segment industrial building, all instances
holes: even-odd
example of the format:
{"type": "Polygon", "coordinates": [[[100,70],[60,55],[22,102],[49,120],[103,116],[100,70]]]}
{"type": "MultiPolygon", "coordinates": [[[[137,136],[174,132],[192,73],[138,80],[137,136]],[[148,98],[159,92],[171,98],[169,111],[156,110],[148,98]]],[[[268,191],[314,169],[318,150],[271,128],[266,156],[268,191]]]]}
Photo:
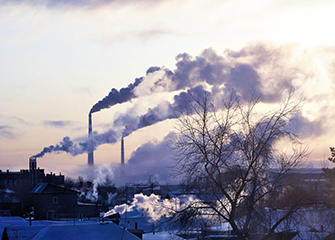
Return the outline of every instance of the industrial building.
{"type": "Polygon", "coordinates": [[[34,187],[38,183],[52,183],[58,185],[64,185],[64,175],[61,174],[57,175],[52,173],[48,174],[44,174],[44,169],[40,169],[37,165],[36,158],[29,158],[29,169],[22,169],[18,172],[10,172],[9,170],[5,171],[0,170],[0,188],[4,188],[11,189],[16,188],[22,186],[30,186],[34,187]]]}
{"type": "Polygon", "coordinates": [[[0,170],[0,189],[12,190],[14,196],[22,200],[22,203],[29,206],[32,206],[32,197],[31,192],[34,187],[39,183],[50,183],[56,185],[64,185],[64,176],[60,173],[57,175],[52,173],[46,174],[44,173],[44,169],[40,169],[37,165],[36,158],[29,158],[29,169],[22,169],[18,172],[4,171],[0,170]]]}

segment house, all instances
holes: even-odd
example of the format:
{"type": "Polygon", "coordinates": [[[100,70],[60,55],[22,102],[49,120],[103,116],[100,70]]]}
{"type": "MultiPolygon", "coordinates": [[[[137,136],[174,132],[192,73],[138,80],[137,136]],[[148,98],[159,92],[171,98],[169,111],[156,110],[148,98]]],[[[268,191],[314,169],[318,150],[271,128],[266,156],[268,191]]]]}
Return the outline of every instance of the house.
{"type": "Polygon", "coordinates": [[[78,192],[73,190],[62,187],[48,183],[38,183],[31,192],[33,195],[34,219],[48,219],[71,218],[75,217],[76,213],[77,198],[78,192]]]}
{"type": "Polygon", "coordinates": [[[83,203],[78,201],[77,203],[75,213],[76,211],[76,218],[81,219],[89,219],[93,217],[99,217],[100,214],[101,204],[93,203],[83,203]]]}
{"type": "Polygon", "coordinates": [[[79,219],[95,217],[99,217],[99,214],[101,205],[99,204],[82,203],[77,201],[79,192],[74,190],[59,186],[48,183],[38,183],[32,191],[33,199],[34,215],[35,219],[57,220],[67,218],[79,218],[79,219]]]}

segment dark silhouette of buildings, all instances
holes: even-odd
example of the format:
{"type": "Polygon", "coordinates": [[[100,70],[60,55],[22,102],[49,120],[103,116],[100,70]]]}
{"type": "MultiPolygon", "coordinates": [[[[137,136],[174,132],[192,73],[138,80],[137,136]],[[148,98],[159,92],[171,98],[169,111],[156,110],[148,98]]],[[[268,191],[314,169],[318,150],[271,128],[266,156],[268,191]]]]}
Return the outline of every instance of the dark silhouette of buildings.
{"type": "Polygon", "coordinates": [[[31,187],[30,191],[37,183],[52,183],[56,185],[64,185],[64,175],[61,174],[57,175],[51,173],[47,174],[44,173],[44,169],[40,169],[37,164],[36,158],[29,158],[29,170],[25,169],[22,169],[18,172],[10,172],[9,170],[5,171],[0,170],[0,187],[9,189],[14,190],[19,187],[24,186],[30,186],[31,187]]]}
{"type": "Polygon", "coordinates": [[[64,218],[75,217],[75,207],[77,203],[77,196],[78,192],[73,190],[68,189],[51,184],[47,183],[38,183],[34,188],[31,193],[33,194],[33,198],[34,214],[35,219],[47,219],[64,218]]]}
{"type": "Polygon", "coordinates": [[[20,216],[22,213],[22,201],[18,198],[12,195],[10,191],[8,192],[4,191],[0,191],[0,216],[20,216]]]}
{"type": "Polygon", "coordinates": [[[0,169],[0,189],[4,189],[0,193],[0,206],[4,213],[14,216],[21,216],[25,215],[25,209],[34,209],[34,215],[35,219],[50,219],[73,218],[84,218],[99,217],[100,204],[80,203],[78,199],[79,192],[74,190],[70,189],[64,187],[64,175],[61,174],[57,175],[52,173],[48,174],[45,174],[43,169],[38,168],[36,158],[29,158],[29,169],[22,169],[18,172],[2,171],[0,169]],[[6,192],[11,192],[11,196],[10,194],[6,192]]]}
{"type": "Polygon", "coordinates": [[[83,203],[77,202],[79,192],[77,191],[48,183],[38,183],[31,192],[33,196],[34,215],[35,219],[43,219],[50,220],[72,218],[84,218],[99,217],[100,204],[93,204],[83,203]]]}
{"type": "Polygon", "coordinates": [[[13,191],[12,195],[20,199],[25,206],[33,206],[31,190],[39,183],[51,183],[57,185],[64,185],[64,175],[61,174],[57,175],[51,173],[47,174],[44,173],[44,169],[40,169],[37,165],[36,158],[29,158],[29,169],[21,169],[19,172],[3,171],[0,170],[0,189],[7,189],[13,191]]]}

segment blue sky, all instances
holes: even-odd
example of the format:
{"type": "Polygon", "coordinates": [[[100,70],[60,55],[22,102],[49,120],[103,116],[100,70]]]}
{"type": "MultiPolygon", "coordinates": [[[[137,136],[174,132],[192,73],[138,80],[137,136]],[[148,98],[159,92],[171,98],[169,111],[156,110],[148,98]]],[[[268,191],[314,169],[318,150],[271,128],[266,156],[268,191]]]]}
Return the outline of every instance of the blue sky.
{"type": "MultiPolygon", "coordinates": [[[[0,1],[0,170],[27,168],[29,157],[40,152],[44,147],[57,144],[67,135],[75,142],[79,142],[87,136],[87,114],[94,104],[105,97],[112,88],[119,89],[146,75],[147,68],[155,66],[175,71],[178,54],[187,53],[195,59],[206,49],[211,49],[217,56],[221,56],[233,65],[237,62],[249,63],[261,78],[262,93],[272,97],[287,81],[296,89],[298,94],[307,100],[302,113],[304,121],[310,123],[300,127],[302,137],[312,150],[311,161],[326,159],[329,153],[328,149],[335,141],[332,117],[334,84],[335,35],[331,25],[335,22],[334,1],[288,1],[204,0],[188,1],[163,0],[157,1],[146,0],[134,1],[96,1],[92,0],[72,1],[0,1]],[[242,57],[232,57],[232,52],[239,53],[242,57]],[[267,49],[262,54],[259,49],[267,49]]],[[[156,76],[147,76],[145,83],[137,90],[138,100],[122,104],[101,111],[93,115],[94,129],[100,133],[106,132],[117,117],[124,113],[141,115],[164,99],[171,99],[171,91],[161,91],[145,94],[145,86],[150,86],[150,78],[160,78],[156,76]]],[[[39,166],[49,171],[61,172],[73,176],[84,173],[87,158],[86,153],[75,156],[65,153],[57,154],[51,153],[38,160],[39,166]]],[[[131,158],[131,154],[144,144],[153,142],[158,144],[172,128],[174,122],[170,120],[134,132],[126,138],[126,159],[131,158]]],[[[120,161],[119,138],[116,143],[100,145],[95,153],[95,162],[97,166],[105,164],[117,165],[120,161]]]]}

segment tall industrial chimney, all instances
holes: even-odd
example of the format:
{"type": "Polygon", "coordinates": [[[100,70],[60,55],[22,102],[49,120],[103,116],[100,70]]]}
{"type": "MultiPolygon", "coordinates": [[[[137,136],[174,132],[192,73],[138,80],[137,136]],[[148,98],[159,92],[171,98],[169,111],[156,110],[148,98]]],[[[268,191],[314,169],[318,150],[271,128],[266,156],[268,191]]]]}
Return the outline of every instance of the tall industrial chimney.
{"type": "MultiPolygon", "coordinates": [[[[89,113],[88,118],[88,136],[90,139],[92,132],[92,115],[93,114],[89,113]]],[[[89,149],[88,156],[88,165],[94,165],[94,162],[93,149],[89,149]]]]}
{"type": "Polygon", "coordinates": [[[124,140],[122,136],[121,141],[121,163],[123,166],[125,162],[124,159],[124,140]]]}
{"type": "Polygon", "coordinates": [[[125,158],[124,155],[124,140],[122,136],[121,141],[121,176],[123,177],[125,176],[124,171],[125,158]]]}

